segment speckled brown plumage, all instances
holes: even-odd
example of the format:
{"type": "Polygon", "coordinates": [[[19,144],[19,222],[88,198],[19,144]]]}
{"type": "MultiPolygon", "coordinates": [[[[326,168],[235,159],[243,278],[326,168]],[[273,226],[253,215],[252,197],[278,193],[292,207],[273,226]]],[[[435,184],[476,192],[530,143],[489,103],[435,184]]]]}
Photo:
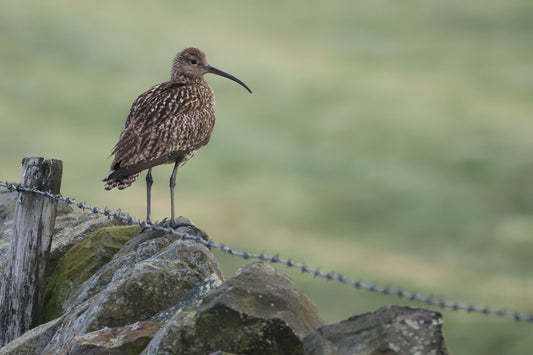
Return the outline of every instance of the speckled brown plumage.
{"type": "MultiPolygon", "coordinates": [[[[226,77],[239,83],[251,92],[246,85],[236,78],[207,64],[205,54],[197,48],[187,48],[176,55],[173,62],[170,81],[156,85],[141,95],[134,101],[119,139],[112,152],[114,156],[109,175],[104,179],[106,191],[116,187],[123,189],[129,187],[137,178],[142,171],[164,163],[175,163],[176,167],[190,159],[200,148],[208,143],[215,124],[215,94],[203,77],[205,73],[212,73],[226,77]]],[[[148,191],[148,221],[150,208],[149,182],[148,191]]],[[[150,169],[148,173],[151,181],[150,169]]],[[[171,191],[173,192],[172,180],[171,191]]]]}
{"type": "Polygon", "coordinates": [[[137,98],[133,104],[127,120],[118,142],[112,152],[115,156],[112,165],[112,171],[107,179],[105,188],[110,189],[114,187],[121,189],[128,187],[133,183],[141,171],[157,165],[178,160],[182,163],[191,158],[203,145],[207,144],[215,123],[215,114],[214,110],[215,98],[213,91],[202,77],[198,85],[167,82],[157,85],[137,98]]]}

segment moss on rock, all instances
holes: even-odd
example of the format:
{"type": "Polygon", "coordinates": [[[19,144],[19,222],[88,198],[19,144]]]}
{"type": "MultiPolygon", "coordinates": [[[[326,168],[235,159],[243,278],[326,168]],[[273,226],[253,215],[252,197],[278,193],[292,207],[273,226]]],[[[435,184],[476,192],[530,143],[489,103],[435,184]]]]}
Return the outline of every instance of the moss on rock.
{"type": "Polygon", "coordinates": [[[70,249],[59,261],[53,273],[45,294],[45,306],[43,310],[42,319],[45,322],[53,319],[61,315],[62,311],[62,305],[68,297],[74,288],[80,285],[94,274],[98,269],[111,260],[116,253],[120,250],[125,243],[140,233],[140,226],[134,226],[115,226],[102,228],[97,230],[83,239],[70,249]]]}

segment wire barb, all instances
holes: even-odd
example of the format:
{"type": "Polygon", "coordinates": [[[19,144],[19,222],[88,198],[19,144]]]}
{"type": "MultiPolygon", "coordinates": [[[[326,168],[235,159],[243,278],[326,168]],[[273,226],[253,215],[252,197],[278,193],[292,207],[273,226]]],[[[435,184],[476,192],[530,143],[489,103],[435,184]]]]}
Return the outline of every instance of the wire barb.
{"type": "Polygon", "coordinates": [[[302,263],[295,262],[290,259],[281,259],[278,253],[273,256],[269,256],[262,252],[258,254],[249,253],[246,251],[241,252],[224,244],[219,244],[210,240],[208,241],[191,234],[158,225],[154,225],[134,218],[127,214],[123,214],[120,208],[112,213],[107,207],[103,210],[99,208],[89,206],[84,202],[78,202],[74,199],[69,197],[65,197],[38,190],[34,187],[30,188],[8,182],[0,181],[0,187],[4,187],[11,191],[24,192],[30,192],[57,201],[61,201],[71,205],[75,205],[81,209],[89,211],[93,213],[115,218],[120,219],[130,224],[137,224],[144,228],[149,228],[157,230],[183,238],[193,240],[208,247],[218,249],[228,254],[238,256],[244,259],[256,259],[262,261],[269,261],[273,263],[280,263],[290,267],[299,269],[303,272],[310,272],[313,276],[329,280],[336,280],[341,283],[353,286],[357,289],[362,289],[373,292],[378,292],[387,295],[395,295],[400,298],[404,298],[443,308],[447,308],[455,311],[460,310],[467,312],[468,314],[475,313],[496,316],[504,318],[512,319],[519,322],[526,322],[533,323],[533,314],[527,314],[516,311],[507,311],[503,309],[494,310],[488,307],[477,307],[473,305],[466,305],[448,301],[441,298],[427,297],[421,296],[415,292],[409,292],[400,288],[396,289],[389,288],[391,286],[380,287],[373,284],[368,285],[359,280],[351,280],[339,273],[336,274],[332,272],[328,273],[321,272],[319,268],[315,268],[309,267],[302,263]]]}

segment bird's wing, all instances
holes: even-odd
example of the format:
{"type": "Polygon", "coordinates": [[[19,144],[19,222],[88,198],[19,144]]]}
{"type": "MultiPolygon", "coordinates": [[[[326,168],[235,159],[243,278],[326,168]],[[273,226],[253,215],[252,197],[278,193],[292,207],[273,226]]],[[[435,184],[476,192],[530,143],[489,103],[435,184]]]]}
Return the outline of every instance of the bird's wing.
{"type": "Polygon", "coordinates": [[[177,159],[191,150],[198,149],[207,143],[211,130],[199,128],[197,117],[202,114],[202,105],[200,96],[198,92],[182,85],[166,82],[155,86],[138,97],[133,104],[118,142],[111,153],[115,155],[111,167],[111,171],[107,179],[114,179],[129,175],[166,162],[177,159]]]}

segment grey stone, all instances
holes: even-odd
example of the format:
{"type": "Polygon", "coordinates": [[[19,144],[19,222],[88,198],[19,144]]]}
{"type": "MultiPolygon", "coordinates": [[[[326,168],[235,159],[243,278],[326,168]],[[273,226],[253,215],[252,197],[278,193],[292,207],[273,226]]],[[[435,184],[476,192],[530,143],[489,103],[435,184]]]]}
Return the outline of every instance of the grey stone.
{"type": "Polygon", "coordinates": [[[7,355],[34,354],[40,354],[48,344],[55,333],[61,326],[62,318],[58,318],[54,320],[38,326],[26,332],[0,349],[0,354],[7,355]]]}
{"type": "MultiPolygon", "coordinates": [[[[89,333],[113,335],[103,331],[107,327],[121,329],[121,337],[129,334],[128,324],[147,320],[177,304],[188,292],[210,278],[221,282],[222,273],[209,249],[202,245],[189,240],[182,240],[175,236],[163,235],[152,235],[155,239],[145,238],[127,252],[116,253],[115,257],[78,288],[64,305],[64,316],[61,327],[50,341],[50,345],[45,348],[43,354],[66,353],[76,351],[99,353],[103,349],[93,344],[85,344],[81,349],[75,340],[89,333]]],[[[108,350],[112,353],[123,350],[116,349],[108,350]]]]}
{"type": "Polygon", "coordinates": [[[111,259],[127,241],[131,239],[139,233],[140,227],[135,224],[130,226],[117,226],[101,228],[87,236],[77,243],[64,254],[59,261],[48,283],[45,295],[45,305],[41,318],[45,322],[53,319],[62,314],[62,308],[63,304],[73,290],[79,286],[89,278],[111,259]]]}
{"type": "Polygon", "coordinates": [[[164,325],[156,322],[142,322],[140,321],[133,324],[127,325],[123,327],[107,328],[88,333],[75,338],[75,344],[72,349],[71,353],[80,355],[89,354],[95,355],[98,354],[139,354],[146,346],[159,329],[164,325]]]}
{"type": "Polygon", "coordinates": [[[155,336],[142,354],[202,354],[216,352],[266,354],[303,354],[303,346],[301,338],[317,327],[324,324],[311,300],[287,277],[270,266],[263,263],[254,263],[242,267],[236,274],[206,296],[199,306],[182,307],[172,318],[155,336]]]}
{"type": "Polygon", "coordinates": [[[166,323],[177,313],[179,309],[184,308],[199,306],[205,296],[211,292],[220,285],[222,281],[219,276],[215,273],[214,273],[206,279],[188,292],[182,297],[178,303],[163,311],[150,318],[150,321],[161,322],[166,323]]]}
{"type": "Polygon", "coordinates": [[[291,280],[281,272],[261,261],[244,266],[236,272],[236,275],[226,281],[218,288],[204,299],[200,309],[200,313],[219,303],[253,316],[266,319],[280,319],[287,323],[294,331],[296,335],[302,339],[311,332],[324,324],[313,301],[291,280]]]}
{"type": "Polygon", "coordinates": [[[442,317],[440,313],[424,309],[390,305],[381,308],[377,311],[355,316],[339,323],[325,326],[318,329],[304,338],[304,349],[306,355],[316,355],[337,354],[341,355],[374,354],[422,354],[441,355],[448,354],[442,333],[442,317]]]}
{"type": "Polygon", "coordinates": [[[217,274],[223,280],[223,274],[214,256],[208,248],[193,241],[179,239],[179,237],[171,235],[166,235],[158,231],[147,229],[144,230],[135,238],[126,243],[123,248],[114,256],[112,260],[103,267],[70,295],[69,299],[63,304],[63,310],[67,311],[87,300],[105,288],[117,276],[115,275],[119,270],[130,268],[137,263],[146,260],[178,260],[183,262],[186,267],[198,272],[204,279],[209,277],[213,273],[217,274]]]}
{"type": "Polygon", "coordinates": [[[119,219],[109,218],[99,215],[82,211],[73,211],[73,212],[57,216],[48,265],[47,267],[49,274],[54,271],[58,261],[77,243],[90,234],[101,228],[116,226],[126,226],[125,222],[119,219]]]}

